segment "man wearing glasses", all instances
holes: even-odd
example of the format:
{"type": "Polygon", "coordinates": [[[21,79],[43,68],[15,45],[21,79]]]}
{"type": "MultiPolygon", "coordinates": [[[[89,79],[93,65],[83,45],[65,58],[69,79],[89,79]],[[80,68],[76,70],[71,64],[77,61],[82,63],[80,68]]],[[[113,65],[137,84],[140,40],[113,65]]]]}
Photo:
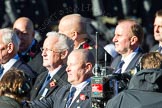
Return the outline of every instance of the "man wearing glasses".
{"type": "Polygon", "coordinates": [[[33,87],[31,91],[31,100],[38,99],[40,99],[41,101],[42,98],[50,96],[53,92],[57,90],[58,87],[67,84],[67,73],[65,72],[66,64],[66,59],[69,53],[73,48],[73,42],[71,39],[64,35],[56,32],[48,32],[46,36],[48,36],[47,37],[44,42],[43,47],[41,48],[43,60],[43,66],[46,67],[47,71],[41,73],[37,78],[33,87]]]}

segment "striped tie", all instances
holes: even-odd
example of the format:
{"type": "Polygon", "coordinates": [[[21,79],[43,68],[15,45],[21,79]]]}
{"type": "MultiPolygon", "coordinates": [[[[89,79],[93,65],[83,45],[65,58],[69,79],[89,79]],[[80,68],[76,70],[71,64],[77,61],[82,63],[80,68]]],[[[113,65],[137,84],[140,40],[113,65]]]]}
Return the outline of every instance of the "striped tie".
{"type": "Polygon", "coordinates": [[[4,69],[4,68],[1,64],[0,66],[0,78],[2,76],[4,69]]]}
{"type": "Polygon", "coordinates": [[[121,60],[118,66],[116,71],[114,72],[117,73],[121,73],[123,64],[126,63],[122,60],[121,60]]]}
{"type": "Polygon", "coordinates": [[[75,86],[74,88],[73,86],[70,91],[67,99],[66,108],[70,108],[69,107],[71,104],[72,100],[74,96],[74,94],[76,90],[75,86]]]}
{"type": "Polygon", "coordinates": [[[160,46],[159,45],[158,52],[162,54],[162,47],[160,46]]]}
{"type": "Polygon", "coordinates": [[[44,90],[46,86],[50,81],[51,76],[50,75],[49,73],[47,77],[46,78],[46,79],[43,84],[42,87],[39,92],[40,94],[43,90],[44,92],[44,90]]]}

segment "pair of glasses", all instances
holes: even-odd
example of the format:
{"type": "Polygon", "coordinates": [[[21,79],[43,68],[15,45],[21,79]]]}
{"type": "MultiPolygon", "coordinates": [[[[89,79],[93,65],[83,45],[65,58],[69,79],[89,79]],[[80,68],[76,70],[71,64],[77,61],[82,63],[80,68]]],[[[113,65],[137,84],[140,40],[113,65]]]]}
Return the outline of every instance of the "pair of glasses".
{"type": "Polygon", "coordinates": [[[55,51],[52,49],[45,48],[41,47],[40,49],[42,52],[45,51],[50,51],[55,53],[59,53],[61,52],[55,51]]]}

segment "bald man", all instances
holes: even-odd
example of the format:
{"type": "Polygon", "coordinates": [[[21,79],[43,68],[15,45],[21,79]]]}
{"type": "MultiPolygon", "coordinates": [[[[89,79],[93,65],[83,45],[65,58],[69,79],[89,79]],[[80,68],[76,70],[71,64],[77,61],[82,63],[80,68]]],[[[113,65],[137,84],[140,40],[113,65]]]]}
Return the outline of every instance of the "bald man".
{"type": "MultiPolygon", "coordinates": [[[[60,21],[58,29],[59,29],[59,32],[64,34],[71,38],[74,42],[74,49],[88,49],[92,52],[95,57],[96,55],[96,45],[94,41],[88,34],[88,27],[90,23],[88,19],[83,17],[79,14],[71,14],[64,16],[60,21]]],[[[99,63],[104,64],[104,54],[105,50],[102,48],[104,47],[98,46],[98,57],[99,63]]],[[[111,61],[111,57],[108,53],[108,57],[106,58],[110,59],[106,61],[110,62],[111,61]]]]}
{"type": "MultiPolygon", "coordinates": [[[[85,45],[80,43],[85,43],[86,40],[87,42],[89,38],[90,38],[87,33],[87,28],[88,22],[87,22],[88,20],[80,15],[78,14],[70,14],[72,15],[68,15],[62,18],[59,24],[59,32],[65,34],[73,40],[74,40],[74,47],[75,49],[79,49],[80,47],[84,47],[81,45],[85,45]]],[[[91,41],[93,41],[92,39],[91,41]]]]}
{"type": "Polygon", "coordinates": [[[13,28],[16,32],[21,41],[20,45],[19,54],[20,58],[22,58],[22,60],[26,62],[26,63],[33,59],[38,52],[40,51],[39,48],[38,42],[34,39],[34,30],[33,23],[29,18],[25,17],[21,17],[17,19],[14,23],[13,28]]]}

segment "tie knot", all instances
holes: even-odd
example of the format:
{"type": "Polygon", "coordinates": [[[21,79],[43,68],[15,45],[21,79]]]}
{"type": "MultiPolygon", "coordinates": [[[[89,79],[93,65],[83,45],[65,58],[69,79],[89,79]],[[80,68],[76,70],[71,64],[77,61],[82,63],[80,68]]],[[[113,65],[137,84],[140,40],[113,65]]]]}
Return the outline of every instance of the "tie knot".
{"type": "Polygon", "coordinates": [[[76,90],[76,88],[74,87],[72,87],[70,92],[73,96],[76,90]]]}
{"type": "Polygon", "coordinates": [[[51,77],[50,74],[48,74],[47,79],[48,80],[50,80],[51,77]]]}
{"type": "Polygon", "coordinates": [[[0,67],[0,76],[3,72],[4,68],[1,64],[0,67]]]}
{"type": "Polygon", "coordinates": [[[159,46],[158,50],[161,54],[162,48],[161,46],[159,46]]]}
{"type": "Polygon", "coordinates": [[[125,63],[124,60],[121,60],[118,66],[118,68],[122,68],[123,64],[125,63]]]}
{"type": "Polygon", "coordinates": [[[115,69],[114,73],[121,73],[122,71],[122,67],[125,62],[123,61],[125,60],[121,60],[118,65],[116,71],[115,69]]]}

